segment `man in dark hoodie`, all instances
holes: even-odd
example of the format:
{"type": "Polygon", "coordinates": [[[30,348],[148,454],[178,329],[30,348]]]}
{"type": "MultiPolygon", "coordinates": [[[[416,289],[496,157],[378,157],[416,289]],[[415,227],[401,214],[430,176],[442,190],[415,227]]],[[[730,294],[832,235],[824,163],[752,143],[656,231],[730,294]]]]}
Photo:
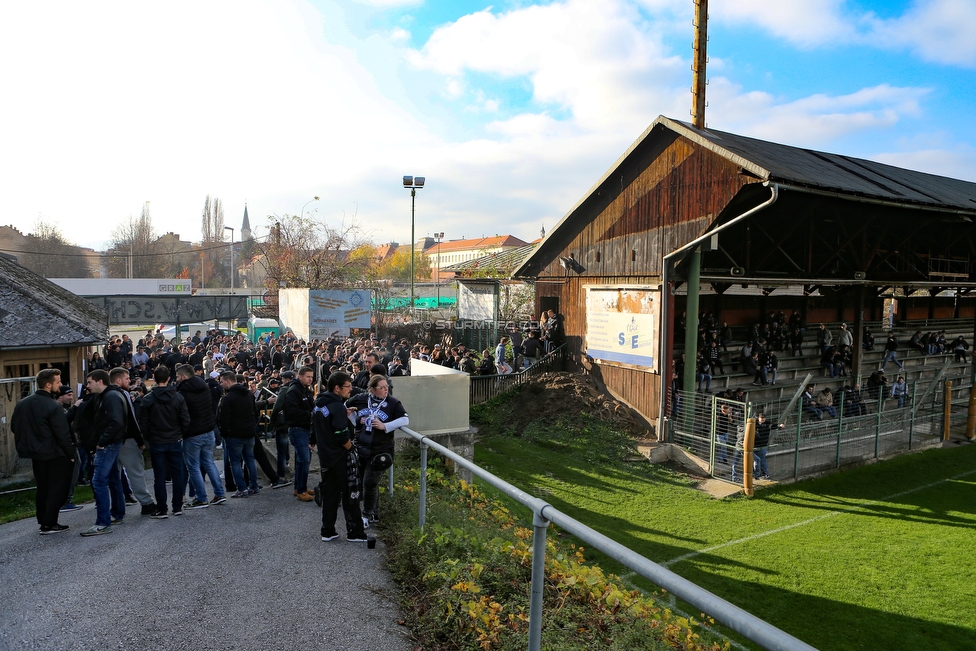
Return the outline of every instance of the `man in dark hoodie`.
{"type": "Polygon", "coordinates": [[[359,503],[358,489],[349,485],[349,457],[352,446],[353,425],[347,416],[352,410],[345,407],[344,402],[351,395],[352,379],[348,374],[337,372],[329,377],[326,384],[327,390],[318,396],[313,412],[310,445],[317,447],[321,470],[320,494],[322,505],[321,541],[329,541],[337,539],[336,524],[338,507],[341,500],[347,531],[347,540],[353,542],[367,541],[359,503]]]}
{"type": "Polygon", "coordinates": [[[139,414],[140,428],[149,443],[154,475],[154,485],[157,509],[150,517],[157,519],[167,519],[167,508],[166,473],[172,477],[172,503],[174,516],[182,515],[184,488],[186,481],[183,459],[182,437],[190,429],[190,418],[186,403],[183,397],[170,382],[169,367],[159,365],[154,372],[155,387],[143,398],[139,414]]]}
{"type": "Polygon", "coordinates": [[[183,365],[177,368],[177,390],[184,398],[190,418],[190,426],[183,439],[183,456],[189,477],[190,494],[193,499],[187,504],[187,508],[194,509],[205,508],[211,504],[222,504],[226,502],[225,490],[212,454],[215,446],[214,428],[216,420],[212,405],[210,386],[188,365],[183,365]],[[204,472],[209,478],[214,490],[214,499],[208,503],[204,478],[204,472]]]}
{"type": "Polygon", "coordinates": [[[125,514],[125,503],[118,463],[119,452],[126,437],[126,431],[130,425],[129,402],[125,393],[119,386],[111,384],[108,372],[102,369],[95,369],[88,375],[87,384],[93,400],[92,407],[94,414],[91,429],[94,447],[92,487],[96,503],[96,524],[80,534],[85,537],[112,533],[111,524],[121,524],[125,514]]]}
{"type": "Polygon", "coordinates": [[[220,375],[220,382],[225,393],[220,402],[217,417],[225,444],[225,451],[230,461],[230,467],[237,490],[231,497],[236,498],[245,498],[259,493],[257,482],[257,470],[253,452],[258,414],[254,397],[245,384],[245,378],[229,370],[220,375]],[[242,461],[247,464],[250,485],[247,489],[242,469],[242,461]]]}
{"type": "Polygon", "coordinates": [[[295,450],[294,495],[301,501],[310,501],[315,498],[313,492],[308,489],[308,474],[310,459],[309,443],[310,439],[311,416],[314,405],[314,397],[310,389],[314,378],[314,368],[303,366],[298,370],[296,379],[288,385],[288,390],[283,399],[283,410],[288,429],[289,439],[295,450]]]}
{"type": "Polygon", "coordinates": [[[56,399],[60,384],[60,371],[56,369],[43,369],[36,377],[37,392],[18,402],[11,417],[11,428],[14,433],[18,457],[31,460],[37,486],[35,494],[36,516],[42,536],[67,530],[69,526],[58,524],[59,509],[67,501],[75,459],[75,446],[64,411],[56,399]]]}

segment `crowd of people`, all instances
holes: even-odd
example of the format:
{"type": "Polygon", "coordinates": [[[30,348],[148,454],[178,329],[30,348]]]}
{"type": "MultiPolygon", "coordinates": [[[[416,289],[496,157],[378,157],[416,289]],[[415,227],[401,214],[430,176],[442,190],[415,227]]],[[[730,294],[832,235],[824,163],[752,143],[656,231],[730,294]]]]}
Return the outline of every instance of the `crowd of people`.
{"type": "Polygon", "coordinates": [[[432,349],[372,338],[334,338],[304,342],[289,334],[281,337],[270,335],[254,345],[242,335],[226,336],[215,330],[172,343],[152,331],[136,343],[127,336],[113,337],[103,351],[92,353],[83,391],[77,400],[57,368],[44,369],[36,376],[37,392],[16,404],[11,423],[19,456],[32,461],[36,482],[37,519],[43,536],[68,529],[57,521],[59,513],[81,509],[73,500],[75,486],[90,484],[95,496],[96,521],[82,536],[104,535],[125,520],[127,504],[141,504],[141,514],[157,520],[226,503],[227,499],[259,496],[258,464],[274,489],[293,484],[293,497],[303,502],[315,501],[323,507],[322,540],[334,540],[337,504],[344,503],[347,541],[366,541],[365,529],[379,518],[379,475],[393,464],[393,431],[410,423],[404,406],[390,394],[392,376],[403,375],[411,357],[431,357],[432,349]],[[318,452],[322,476],[312,489],[308,476],[312,452],[318,452]],[[276,440],[277,464],[273,463],[258,437],[262,431],[276,440]],[[153,471],[152,487],[147,482],[145,455],[147,449],[153,471]],[[223,473],[213,459],[216,449],[223,449],[223,473]],[[292,452],[295,460],[291,477],[287,477],[292,452]]]}

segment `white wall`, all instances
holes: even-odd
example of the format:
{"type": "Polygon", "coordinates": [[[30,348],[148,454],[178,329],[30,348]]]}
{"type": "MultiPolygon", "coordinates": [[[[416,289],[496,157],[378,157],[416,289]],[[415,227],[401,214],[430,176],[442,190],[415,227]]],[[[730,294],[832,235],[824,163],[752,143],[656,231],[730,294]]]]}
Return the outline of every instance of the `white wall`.
{"type": "Polygon", "coordinates": [[[467,283],[459,281],[457,302],[459,319],[479,321],[494,321],[496,314],[495,305],[496,301],[495,294],[495,288],[494,284],[467,283]]]}
{"type": "Polygon", "coordinates": [[[419,433],[427,435],[466,431],[470,428],[469,417],[469,388],[470,380],[468,374],[438,365],[412,359],[410,367],[412,376],[391,378],[394,388],[393,395],[402,402],[410,418],[410,428],[419,433]]]}
{"type": "Polygon", "coordinates": [[[292,330],[296,336],[307,341],[310,340],[309,332],[310,328],[309,313],[309,289],[296,288],[292,289],[279,289],[279,319],[284,330],[292,330]]]}

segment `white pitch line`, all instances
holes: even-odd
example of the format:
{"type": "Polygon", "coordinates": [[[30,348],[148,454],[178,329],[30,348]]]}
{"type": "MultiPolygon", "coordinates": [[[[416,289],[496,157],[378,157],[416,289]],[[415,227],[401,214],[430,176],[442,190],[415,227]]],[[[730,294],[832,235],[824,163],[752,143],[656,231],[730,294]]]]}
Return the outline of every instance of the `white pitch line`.
{"type": "Polygon", "coordinates": [[[890,495],[886,497],[843,509],[838,510],[800,522],[788,525],[771,530],[685,554],[659,564],[664,567],[669,567],[674,564],[700,555],[710,553],[720,549],[744,543],[833,517],[854,512],[910,494],[933,487],[943,483],[976,474],[976,470],[974,470],[905,491],[890,495]]]}

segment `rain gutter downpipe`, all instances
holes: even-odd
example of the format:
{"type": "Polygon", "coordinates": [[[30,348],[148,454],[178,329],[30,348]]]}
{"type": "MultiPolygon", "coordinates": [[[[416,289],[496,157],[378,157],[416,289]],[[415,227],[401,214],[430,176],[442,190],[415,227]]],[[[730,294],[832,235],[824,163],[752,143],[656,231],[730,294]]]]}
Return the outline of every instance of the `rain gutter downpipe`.
{"type": "MultiPolygon", "coordinates": [[[[695,247],[692,263],[700,263],[700,255],[696,247],[705,240],[774,204],[778,200],[780,185],[768,181],[763,184],[771,189],[771,195],[769,199],[709,231],[672,252],[663,256],[662,273],[661,325],[659,329],[659,358],[661,362],[660,370],[658,440],[664,440],[667,398],[672,370],[664,366],[669,358],[665,333],[670,316],[667,311],[670,275],[669,271],[674,263],[673,258],[695,247]]],[[[694,384],[696,360],[697,330],[697,306],[695,312],[691,313],[690,309],[686,309],[685,376],[684,391],[686,395],[694,384]],[[689,366],[691,367],[690,377],[692,381],[688,384],[689,366]]],[[[698,304],[699,282],[693,288],[689,282],[688,289],[688,306],[692,304],[692,294],[694,294],[694,305],[698,304]]],[[[689,274],[689,278],[700,278],[700,268],[689,274]]],[[[691,406],[687,403],[683,406],[687,413],[692,413],[691,406]]]]}

